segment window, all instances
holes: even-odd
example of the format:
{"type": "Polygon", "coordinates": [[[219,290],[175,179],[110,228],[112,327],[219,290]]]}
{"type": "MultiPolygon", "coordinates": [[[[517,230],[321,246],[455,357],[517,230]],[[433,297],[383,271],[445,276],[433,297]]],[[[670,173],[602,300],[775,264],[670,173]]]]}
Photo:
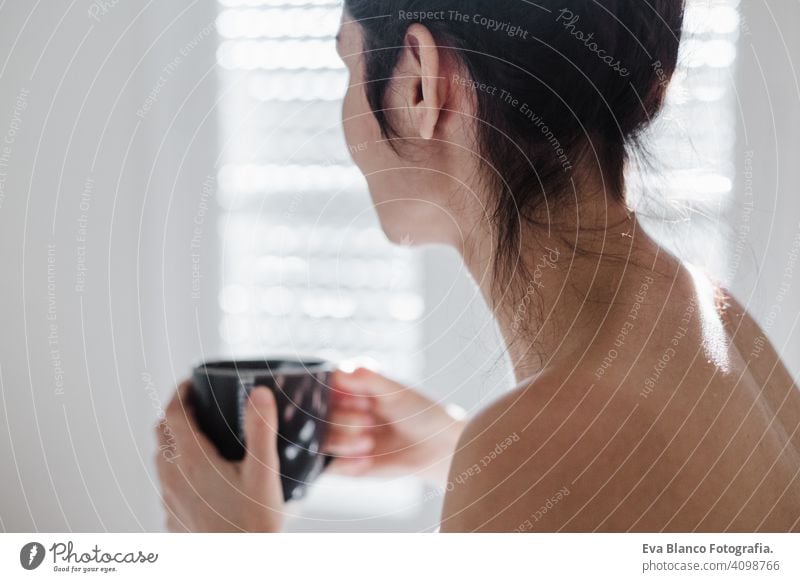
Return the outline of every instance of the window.
{"type": "Polygon", "coordinates": [[[630,178],[634,203],[647,220],[648,229],[679,256],[706,268],[715,275],[725,279],[730,254],[723,220],[731,207],[736,166],[735,154],[736,122],[735,68],[740,21],[738,9],[739,0],[688,0],[679,65],[669,90],[664,112],[652,128],[651,153],[655,162],[653,174],[644,169],[630,178]]]}
{"type": "Polygon", "coordinates": [[[411,382],[420,377],[423,361],[419,351],[420,319],[424,311],[418,258],[408,250],[389,245],[376,222],[362,175],[351,165],[340,126],[340,100],[347,82],[346,71],[336,55],[334,41],[341,13],[339,2],[267,0],[222,0],[217,24],[220,37],[218,60],[221,70],[222,169],[219,174],[220,200],[225,212],[220,226],[223,244],[222,337],[232,355],[287,353],[320,355],[336,360],[358,358],[411,382]]]}

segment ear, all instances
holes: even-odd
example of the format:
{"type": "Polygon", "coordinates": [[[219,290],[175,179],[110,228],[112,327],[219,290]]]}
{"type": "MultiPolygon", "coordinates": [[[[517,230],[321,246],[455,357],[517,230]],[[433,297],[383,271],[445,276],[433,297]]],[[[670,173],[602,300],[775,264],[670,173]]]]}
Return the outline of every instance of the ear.
{"type": "Polygon", "coordinates": [[[412,125],[410,131],[426,140],[433,138],[443,116],[443,107],[447,100],[448,84],[439,46],[437,47],[433,36],[425,26],[415,23],[408,28],[404,40],[404,44],[395,75],[393,93],[399,93],[409,111],[412,125]]]}

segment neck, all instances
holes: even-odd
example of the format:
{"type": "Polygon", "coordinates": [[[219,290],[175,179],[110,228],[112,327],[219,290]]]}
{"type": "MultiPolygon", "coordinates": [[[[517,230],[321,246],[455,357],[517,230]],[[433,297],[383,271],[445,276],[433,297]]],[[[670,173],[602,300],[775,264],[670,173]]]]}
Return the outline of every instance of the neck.
{"type": "Polygon", "coordinates": [[[650,274],[654,257],[658,258],[658,247],[643,231],[634,214],[622,205],[610,206],[604,204],[601,219],[588,208],[574,214],[583,218],[563,228],[553,228],[531,227],[521,234],[518,250],[498,249],[490,228],[473,230],[474,237],[461,250],[464,261],[494,313],[505,341],[518,383],[563,364],[570,370],[598,342],[605,329],[614,329],[616,319],[621,311],[616,305],[626,302],[632,291],[640,287],[645,271],[650,274]],[[500,281],[494,281],[495,260],[497,256],[511,259],[511,265],[500,281]]]}

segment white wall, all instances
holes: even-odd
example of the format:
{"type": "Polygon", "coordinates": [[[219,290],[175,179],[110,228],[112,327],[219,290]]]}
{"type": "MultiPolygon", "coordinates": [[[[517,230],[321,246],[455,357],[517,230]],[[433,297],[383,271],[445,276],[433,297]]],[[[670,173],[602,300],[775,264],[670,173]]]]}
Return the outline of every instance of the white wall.
{"type": "MultiPolygon", "coordinates": [[[[215,120],[200,124],[215,93],[212,73],[198,89],[192,89],[213,62],[216,41],[212,30],[176,65],[175,59],[215,16],[211,2],[104,2],[109,8],[90,18],[90,1],[5,2],[0,11],[0,141],[19,125],[5,155],[7,165],[0,216],[0,246],[5,274],[0,280],[2,395],[0,415],[0,528],[8,531],[115,530],[156,529],[162,524],[156,488],[149,475],[153,450],[152,425],[177,376],[185,376],[202,343],[213,351],[216,325],[213,252],[207,246],[201,254],[204,273],[200,300],[191,299],[191,241],[193,224],[206,176],[214,174],[215,120]],[[140,117],[136,114],[171,62],[155,104],[140,117]],[[86,284],[76,290],[83,255],[86,284]],[[174,16],[184,9],[188,11],[174,23],[174,16]],[[201,333],[194,318],[200,313],[201,333]]],[[[215,238],[214,220],[207,218],[201,238],[207,242],[215,238]]]]}
{"type": "Polygon", "coordinates": [[[800,3],[762,0],[742,1],[743,29],[739,53],[738,90],[740,105],[737,151],[738,179],[736,186],[737,206],[731,223],[735,233],[732,289],[764,328],[796,378],[800,379],[800,216],[800,36],[796,33],[800,18],[800,3]]]}

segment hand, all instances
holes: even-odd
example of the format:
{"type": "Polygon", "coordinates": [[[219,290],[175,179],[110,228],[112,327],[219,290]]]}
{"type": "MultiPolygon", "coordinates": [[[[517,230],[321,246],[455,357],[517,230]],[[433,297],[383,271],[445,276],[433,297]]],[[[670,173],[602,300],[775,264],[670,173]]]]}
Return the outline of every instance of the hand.
{"type": "Polygon", "coordinates": [[[416,474],[442,485],[446,480],[452,455],[465,424],[448,413],[444,407],[413,390],[366,369],[359,369],[351,374],[340,371],[334,372],[331,379],[333,402],[329,435],[322,449],[337,457],[329,469],[338,474],[380,476],[416,474]]]}
{"type": "Polygon", "coordinates": [[[215,532],[278,532],[282,526],[283,499],[277,450],[277,411],[274,396],[269,389],[257,388],[252,391],[246,405],[244,427],[247,451],[243,462],[231,462],[220,456],[215,447],[197,427],[189,400],[190,382],[185,382],[179,388],[175,397],[166,409],[165,418],[156,428],[160,449],[156,461],[168,517],[167,526],[170,531],[215,532]]]}

